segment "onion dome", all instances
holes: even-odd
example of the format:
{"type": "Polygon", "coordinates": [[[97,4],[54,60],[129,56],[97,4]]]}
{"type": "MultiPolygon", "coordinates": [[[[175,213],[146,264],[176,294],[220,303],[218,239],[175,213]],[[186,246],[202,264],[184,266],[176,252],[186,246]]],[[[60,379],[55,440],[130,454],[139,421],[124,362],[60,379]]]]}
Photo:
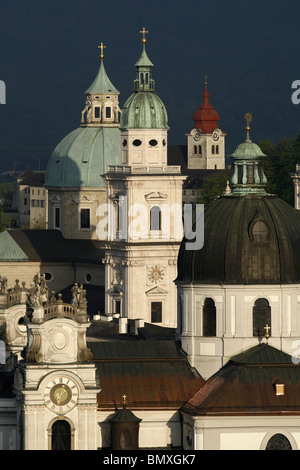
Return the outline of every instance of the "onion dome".
{"type": "Polygon", "coordinates": [[[146,50],[145,27],[142,32],[143,36],[142,42],[143,46],[142,54],[136,64],[137,73],[137,77],[134,83],[134,92],[127,100],[123,107],[120,119],[120,129],[169,129],[168,124],[168,118],[166,109],[162,101],[155,93],[155,82],[152,77],[152,71],[153,65],[148,56],[146,50]]]}
{"type": "Polygon", "coordinates": [[[203,94],[203,103],[194,114],[193,117],[195,124],[194,128],[199,129],[202,134],[210,134],[218,127],[219,115],[214,109],[209,102],[209,98],[210,94],[208,93],[207,84],[207,79],[205,82],[205,90],[203,94]]]}
{"type": "MultiPolygon", "coordinates": [[[[178,276],[176,282],[184,284],[265,284],[300,283],[300,217],[298,211],[276,196],[267,194],[264,188],[266,181],[263,171],[263,160],[265,156],[256,144],[252,143],[249,138],[248,129],[246,142],[240,145],[232,155],[233,163],[232,191],[216,200],[207,206],[204,213],[204,243],[202,248],[198,250],[187,250],[186,239],[182,242],[178,258],[178,276]]],[[[194,231],[200,230],[196,223],[194,231]]]]}

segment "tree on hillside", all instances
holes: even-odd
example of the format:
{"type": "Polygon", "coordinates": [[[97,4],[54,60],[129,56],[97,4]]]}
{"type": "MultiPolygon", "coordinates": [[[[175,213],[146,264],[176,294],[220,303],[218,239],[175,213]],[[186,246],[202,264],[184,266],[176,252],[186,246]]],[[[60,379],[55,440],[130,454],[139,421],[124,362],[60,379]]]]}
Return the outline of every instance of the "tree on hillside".
{"type": "Polygon", "coordinates": [[[266,155],[265,164],[265,173],[268,181],[266,186],[266,190],[268,193],[275,194],[292,206],[294,206],[294,186],[290,174],[295,172],[296,164],[300,162],[300,135],[296,139],[282,139],[276,144],[266,140],[260,142],[260,147],[266,155]]]}
{"type": "Polygon", "coordinates": [[[206,206],[217,197],[222,195],[225,190],[227,185],[227,181],[229,181],[231,173],[231,170],[225,170],[222,174],[218,174],[214,173],[213,175],[208,177],[204,182],[201,190],[201,194],[197,202],[206,206]]]}

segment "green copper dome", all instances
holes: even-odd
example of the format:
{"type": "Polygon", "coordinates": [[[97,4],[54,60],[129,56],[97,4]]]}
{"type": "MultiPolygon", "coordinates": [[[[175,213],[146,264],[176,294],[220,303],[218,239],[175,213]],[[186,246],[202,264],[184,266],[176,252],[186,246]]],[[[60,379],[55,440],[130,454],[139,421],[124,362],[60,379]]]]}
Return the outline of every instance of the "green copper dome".
{"type": "Polygon", "coordinates": [[[137,77],[134,83],[134,92],[127,100],[123,107],[120,119],[120,129],[169,129],[168,124],[168,118],[166,109],[162,101],[155,93],[155,83],[152,77],[152,69],[153,65],[146,52],[144,40],[142,53],[136,64],[137,72],[137,77]]]}
{"type": "Polygon", "coordinates": [[[251,139],[247,138],[244,142],[238,145],[238,146],[232,155],[231,155],[233,159],[252,159],[263,158],[267,156],[261,151],[261,150],[259,146],[251,141],[251,139]]]}
{"type": "Polygon", "coordinates": [[[56,147],[49,160],[46,172],[45,185],[47,187],[105,187],[105,183],[101,176],[107,172],[107,165],[119,165],[121,160],[121,145],[120,132],[119,128],[101,127],[80,127],[68,134],[56,147]]]}
{"type": "Polygon", "coordinates": [[[168,129],[168,118],[166,109],[163,103],[155,93],[141,92],[132,94],[124,105],[122,111],[120,119],[120,128],[124,128],[129,129],[129,128],[162,129],[168,129]]]}

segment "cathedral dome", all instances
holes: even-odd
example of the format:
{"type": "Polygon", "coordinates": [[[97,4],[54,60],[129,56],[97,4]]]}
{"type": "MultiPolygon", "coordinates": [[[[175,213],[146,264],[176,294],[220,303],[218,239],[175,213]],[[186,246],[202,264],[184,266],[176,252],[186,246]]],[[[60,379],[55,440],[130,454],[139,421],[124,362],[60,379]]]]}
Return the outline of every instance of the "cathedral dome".
{"type": "Polygon", "coordinates": [[[268,195],[263,196],[257,195],[238,197],[232,194],[218,199],[208,206],[204,214],[204,244],[201,250],[185,250],[185,239],[181,246],[178,259],[178,273],[177,282],[187,284],[262,284],[300,283],[300,218],[297,211],[276,196],[268,195]]]}
{"type": "Polygon", "coordinates": [[[51,156],[48,163],[46,172],[45,183],[45,187],[105,187],[105,183],[101,176],[107,172],[107,165],[118,165],[120,161],[121,149],[120,130],[116,127],[79,127],[67,135],[57,146],[51,156]]]}
{"type": "Polygon", "coordinates": [[[199,129],[201,133],[206,134],[210,134],[218,127],[219,115],[214,109],[209,102],[209,94],[207,89],[207,85],[205,85],[205,90],[203,94],[203,103],[194,114],[193,117],[195,124],[194,128],[199,129]]]}
{"type": "Polygon", "coordinates": [[[249,123],[253,116],[247,113],[247,138],[244,143],[240,144],[232,155],[233,161],[233,172],[231,178],[231,192],[219,198],[206,207],[204,214],[204,243],[201,249],[192,251],[186,249],[186,239],[183,240],[178,259],[178,276],[177,281],[184,284],[194,283],[213,284],[267,284],[300,283],[300,217],[299,212],[276,196],[267,194],[265,190],[266,178],[264,172],[264,160],[265,156],[257,145],[252,142],[249,137],[249,123]]]}
{"type": "Polygon", "coordinates": [[[97,76],[89,88],[85,91],[86,99],[85,107],[81,114],[81,126],[68,134],[57,146],[49,159],[46,171],[45,187],[105,187],[105,183],[101,175],[106,174],[108,165],[119,165],[121,161],[121,139],[118,120],[119,107],[118,102],[118,91],[111,82],[107,75],[103,61],[103,43],[101,43],[101,62],[97,76]]]}
{"type": "Polygon", "coordinates": [[[168,129],[168,120],[166,108],[160,98],[155,93],[139,92],[131,95],[126,102],[123,107],[120,119],[120,128],[129,129],[129,128],[142,129],[168,129]]]}

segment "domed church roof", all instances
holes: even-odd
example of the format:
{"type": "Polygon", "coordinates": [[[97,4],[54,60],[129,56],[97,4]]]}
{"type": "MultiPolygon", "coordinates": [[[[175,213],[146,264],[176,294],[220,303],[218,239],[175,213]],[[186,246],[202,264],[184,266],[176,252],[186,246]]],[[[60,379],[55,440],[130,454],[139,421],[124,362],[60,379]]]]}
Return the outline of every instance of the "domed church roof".
{"type": "Polygon", "coordinates": [[[105,187],[105,182],[101,176],[107,172],[107,165],[119,165],[121,152],[120,133],[119,128],[101,127],[79,127],[70,133],[57,145],[48,162],[45,180],[45,187],[105,187]]]}
{"type": "Polygon", "coordinates": [[[45,187],[105,187],[105,182],[101,176],[106,173],[108,165],[119,165],[121,161],[121,140],[118,119],[118,114],[120,110],[118,106],[118,91],[108,78],[103,62],[103,43],[101,43],[101,64],[95,80],[85,92],[86,96],[86,105],[82,113],[81,126],[71,132],[62,139],[53,152],[48,162],[45,179],[45,187]]]}
{"type": "Polygon", "coordinates": [[[184,284],[192,283],[197,284],[265,284],[300,283],[300,217],[297,211],[275,195],[270,195],[266,193],[264,188],[266,180],[263,170],[263,160],[265,156],[256,144],[252,143],[248,135],[245,143],[241,144],[232,156],[234,169],[231,179],[232,192],[219,198],[206,207],[204,214],[204,245],[200,250],[186,250],[186,239],[183,240],[178,257],[178,276],[176,282],[184,284]]]}
{"type": "Polygon", "coordinates": [[[155,83],[152,77],[152,70],[153,64],[148,57],[145,46],[146,44],[145,33],[148,31],[142,30],[143,38],[142,40],[143,48],[141,56],[136,64],[137,72],[137,77],[134,83],[134,92],[127,100],[123,107],[120,119],[120,128],[123,129],[169,129],[168,124],[168,118],[166,109],[162,101],[155,93],[155,83]]]}

